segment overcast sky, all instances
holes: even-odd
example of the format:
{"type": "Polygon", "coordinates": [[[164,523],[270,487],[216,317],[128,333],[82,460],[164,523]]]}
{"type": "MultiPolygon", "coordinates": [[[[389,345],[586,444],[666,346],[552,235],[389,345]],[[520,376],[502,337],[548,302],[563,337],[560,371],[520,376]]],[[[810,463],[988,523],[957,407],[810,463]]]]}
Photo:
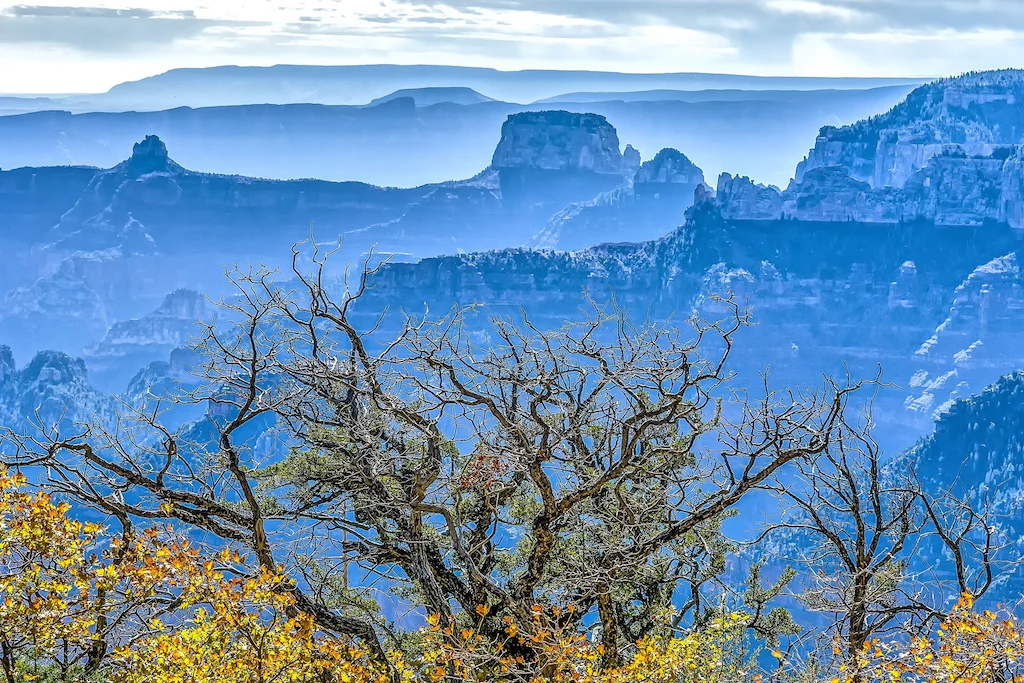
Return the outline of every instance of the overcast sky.
{"type": "Polygon", "coordinates": [[[933,76],[982,69],[1024,65],[1024,0],[90,0],[88,6],[53,3],[43,5],[11,4],[0,0],[0,93],[62,93],[103,91],[116,83],[180,67],[228,64],[267,65],[278,63],[352,64],[357,63],[418,63],[488,66],[505,69],[562,68],[651,72],[696,71],[774,75],[843,76],[933,76]]]}

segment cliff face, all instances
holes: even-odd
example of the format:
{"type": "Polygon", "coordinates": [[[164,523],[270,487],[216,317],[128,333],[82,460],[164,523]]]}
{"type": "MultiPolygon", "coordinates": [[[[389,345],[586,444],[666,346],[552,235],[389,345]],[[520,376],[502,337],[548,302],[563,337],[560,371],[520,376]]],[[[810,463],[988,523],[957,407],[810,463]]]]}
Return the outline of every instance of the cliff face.
{"type": "Polygon", "coordinates": [[[613,239],[632,239],[630,232],[609,233],[621,226],[614,217],[616,202],[607,201],[627,184],[626,170],[636,164],[638,153],[630,148],[627,161],[621,154],[616,130],[603,116],[553,111],[512,114],[506,121],[490,167],[475,178],[434,187],[399,218],[372,226],[357,237],[364,241],[374,240],[399,245],[402,251],[420,254],[454,253],[536,243],[536,234],[568,212],[579,217],[578,206],[601,207],[585,213],[588,229],[564,241],[548,239],[545,243],[560,248],[590,247],[611,233],[613,239]]]}
{"type": "Polygon", "coordinates": [[[186,345],[200,330],[198,324],[202,321],[209,322],[213,320],[214,312],[203,295],[193,290],[180,289],[168,295],[157,309],[143,317],[115,322],[106,332],[101,341],[87,348],[84,353],[98,385],[106,387],[120,387],[135,369],[156,359],[165,358],[175,350],[186,345]]]}
{"type": "MultiPolygon", "coordinates": [[[[54,345],[50,338],[65,339],[61,350],[77,353],[100,339],[113,319],[135,319],[168,291],[181,286],[219,287],[223,263],[257,260],[286,267],[291,244],[308,239],[313,225],[319,241],[343,240],[343,258],[357,258],[369,248],[416,257],[526,244],[557,212],[628,184],[615,130],[602,116],[542,112],[509,118],[495,156],[496,165],[471,179],[409,189],[380,188],[360,183],[337,183],[312,180],[280,181],[192,172],[173,161],[161,139],[151,135],[135,145],[130,158],[108,170],[66,168],[0,171],[0,200],[0,245],[15,255],[0,273],[4,341],[17,341],[22,352],[54,345]]],[[[582,231],[576,236],[580,246],[590,246],[601,238],[622,239],[631,235],[582,231]]],[[[679,223],[685,205],[675,208],[673,222],[658,230],[660,235],[679,223]]],[[[89,356],[96,364],[109,353],[97,346],[89,356]]]]}
{"type": "Polygon", "coordinates": [[[923,221],[936,225],[973,226],[989,223],[1004,223],[1016,228],[1024,227],[1024,199],[1020,154],[973,157],[958,149],[929,159],[922,168],[914,172],[900,187],[873,188],[870,183],[857,178],[844,166],[818,167],[803,173],[800,181],[794,181],[784,192],[772,187],[760,186],[745,178],[734,178],[725,173],[719,180],[718,195],[725,217],[736,220],[772,220],[787,219],[811,222],[851,221],[865,223],[891,223],[923,221]]]}
{"type": "Polygon", "coordinates": [[[975,273],[980,267],[1016,251],[1017,239],[1008,226],[949,227],[914,224],[727,220],[715,198],[704,191],[682,227],[663,239],[645,243],[605,245],[573,253],[514,250],[397,264],[385,268],[361,308],[369,315],[383,308],[429,304],[432,310],[445,310],[454,303],[481,303],[488,314],[513,315],[522,305],[542,329],[579,316],[581,288],[600,299],[610,296],[638,317],[683,319],[692,312],[716,320],[724,313],[711,295],[734,295],[751,306],[756,325],[741,331],[732,364],[748,380],[771,365],[773,384],[782,385],[816,385],[822,372],[844,372],[847,365],[856,377],[874,376],[880,363],[887,379],[900,387],[882,390],[876,415],[882,422],[880,436],[907,447],[909,438],[922,434],[959,383],[968,383],[958,391],[977,391],[1011,367],[1024,366],[1024,336],[1011,330],[1024,330],[1024,311],[1016,270],[987,281],[975,273]],[[913,378],[933,380],[958,368],[960,377],[932,387],[929,406],[917,402],[923,385],[912,385],[913,378]],[[941,342],[927,355],[917,353],[938,331],[941,342]]]}
{"type": "MultiPolygon", "coordinates": [[[[1024,548],[1024,401],[1024,372],[1018,371],[1002,377],[974,396],[964,396],[953,402],[935,424],[934,430],[909,452],[909,458],[925,483],[941,490],[956,482],[955,490],[968,496],[975,509],[987,511],[996,519],[1008,551],[1018,555],[1024,548]]],[[[988,597],[1010,600],[1019,595],[1024,584],[1024,571],[1016,566],[1004,574],[988,597]]]]}
{"type": "Polygon", "coordinates": [[[355,182],[281,181],[193,172],[173,162],[162,140],[151,135],[135,145],[130,158],[108,170],[68,168],[0,170],[0,222],[14,227],[0,233],[0,240],[25,257],[0,280],[3,289],[54,274],[65,259],[77,253],[118,249],[122,254],[186,258],[197,267],[215,269],[226,261],[286,255],[291,243],[308,238],[311,224],[320,240],[332,240],[341,235],[353,256],[371,247],[418,256],[525,244],[553,214],[573,203],[586,201],[623,183],[625,167],[616,131],[602,116],[561,112],[534,112],[509,117],[494,155],[494,165],[471,179],[407,189],[382,188],[355,182]]]}
{"type": "Polygon", "coordinates": [[[734,177],[726,172],[720,176],[717,187],[717,193],[723,217],[732,220],[777,220],[782,217],[782,200],[780,192],[776,187],[757,184],[747,177],[734,177]]]}
{"type": "Polygon", "coordinates": [[[1024,71],[1009,70],[971,74],[935,82],[917,89],[888,113],[841,128],[825,127],[806,159],[798,165],[794,179],[785,191],[755,185],[752,181],[723,175],[719,183],[719,199],[726,217],[737,220],[851,221],[869,223],[928,222],[936,225],[965,226],[1004,223],[1017,228],[1024,227],[1024,166],[1021,161],[1024,142],[1024,71]]]}
{"type": "Polygon", "coordinates": [[[693,203],[694,192],[705,182],[703,172],[682,153],[673,149],[663,149],[652,159],[637,165],[632,181],[588,201],[572,204],[555,214],[528,244],[533,247],[568,250],[578,250],[602,242],[637,242],[655,239],[670,232],[683,222],[685,210],[693,203]]]}
{"type": "Polygon", "coordinates": [[[16,369],[10,347],[0,346],[0,424],[32,435],[33,425],[39,421],[46,425],[56,425],[63,429],[72,430],[74,424],[94,419],[107,420],[113,417],[116,405],[113,398],[95,390],[90,384],[84,361],[60,353],[50,351],[38,353],[24,368],[16,369]]]}
{"type": "Polygon", "coordinates": [[[493,156],[491,167],[498,169],[521,169],[555,171],[588,171],[597,173],[621,175],[625,169],[616,130],[603,116],[592,114],[579,114],[560,111],[525,112],[509,116],[502,128],[501,140],[493,156]]]}
{"type": "Polygon", "coordinates": [[[828,127],[822,129],[814,147],[797,169],[796,180],[802,183],[806,174],[816,169],[832,166],[846,166],[853,178],[869,184],[874,188],[894,187],[901,188],[934,157],[958,148],[973,157],[990,156],[1006,148],[1024,144],[1024,112],[1020,105],[1024,98],[1024,70],[1004,70],[968,74],[957,78],[945,79],[923,86],[912,92],[905,101],[886,114],[842,128],[828,127]]]}
{"type": "Polygon", "coordinates": [[[80,196],[54,226],[52,254],[66,254],[74,250],[108,248],[145,235],[151,238],[156,250],[171,254],[209,250],[225,250],[244,242],[248,251],[278,248],[282,243],[308,237],[310,223],[317,222],[329,236],[401,215],[406,206],[427,193],[424,189],[400,190],[379,188],[359,183],[333,183],[318,181],[278,181],[190,172],[171,160],[162,141],[152,135],[135,145],[132,156],[123,163],[95,175],[80,196]]]}
{"type": "Polygon", "coordinates": [[[704,183],[704,174],[686,155],[674,149],[663,149],[652,159],[642,164],[635,175],[634,184],[638,186],[655,185],[654,191],[658,191],[663,185],[685,185],[694,188],[698,185],[704,183]]]}

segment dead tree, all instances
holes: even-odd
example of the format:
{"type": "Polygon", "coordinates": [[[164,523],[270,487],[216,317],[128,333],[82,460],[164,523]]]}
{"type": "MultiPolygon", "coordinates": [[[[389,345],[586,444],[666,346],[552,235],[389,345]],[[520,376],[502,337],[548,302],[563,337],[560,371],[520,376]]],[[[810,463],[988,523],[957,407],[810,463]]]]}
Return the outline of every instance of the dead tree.
{"type": "Polygon", "coordinates": [[[802,567],[800,599],[809,610],[830,616],[828,631],[839,644],[838,655],[845,661],[855,661],[872,639],[893,634],[925,634],[938,623],[962,594],[981,597],[992,587],[996,572],[1006,568],[1000,537],[988,512],[973,510],[968,498],[955,495],[956,483],[931,491],[917,479],[912,461],[905,457],[886,458],[872,436],[870,411],[856,423],[841,415],[831,443],[815,460],[798,462],[768,487],[782,504],[779,521],[769,524],[761,538],[769,538],[778,557],[802,567]]]}

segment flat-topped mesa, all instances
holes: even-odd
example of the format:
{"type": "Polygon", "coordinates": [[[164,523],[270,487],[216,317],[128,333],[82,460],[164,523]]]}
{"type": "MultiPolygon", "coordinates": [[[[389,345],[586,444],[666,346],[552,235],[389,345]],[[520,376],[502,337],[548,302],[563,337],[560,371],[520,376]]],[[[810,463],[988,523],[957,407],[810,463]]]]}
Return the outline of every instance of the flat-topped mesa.
{"type": "Polygon", "coordinates": [[[562,111],[539,111],[510,115],[502,128],[502,136],[493,156],[492,167],[498,169],[561,171],[587,171],[602,174],[623,174],[624,163],[616,130],[603,116],[592,114],[581,114],[562,111]]]}
{"type": "Polygon", "coordinates": [[[888,187],[900,188],[932,158],[958,150],[970,157],[985,157],[1010,153],[1013,147],[1024,143],[1024,69],[972,73],[922,86],[911,93],[906,100],[885,114],[839,128],[830,126],[822,128],[814,147],[796,170],[796,180],[801,183],[808,172],[830,166],[845,166],[853,178],[867,183],[876,189],[888,187]]]}

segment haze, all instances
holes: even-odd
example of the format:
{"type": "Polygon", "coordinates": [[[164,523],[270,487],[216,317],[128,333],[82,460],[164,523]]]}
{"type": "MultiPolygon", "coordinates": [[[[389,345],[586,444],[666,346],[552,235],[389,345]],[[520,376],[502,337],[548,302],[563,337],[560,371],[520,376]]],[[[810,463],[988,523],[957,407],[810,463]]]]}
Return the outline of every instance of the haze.
{"type": "Polygon", "coordinates": [[[279,3],[262,0],[95,0],[85,5],[54,2],[46,5],[0,3],[0,63],[19,67],[0,69],[0,92],[12,94],[101,92],[118,83],[175,68],[223,65],[394,63],[488,66],[503,69],[552,68],[648,72],[694,71],[767,75],[834,76],[932,76],[1013,65],[1023,47],[1024,7],[1016,0],[628,0],[345,0],[279,3]]]}

